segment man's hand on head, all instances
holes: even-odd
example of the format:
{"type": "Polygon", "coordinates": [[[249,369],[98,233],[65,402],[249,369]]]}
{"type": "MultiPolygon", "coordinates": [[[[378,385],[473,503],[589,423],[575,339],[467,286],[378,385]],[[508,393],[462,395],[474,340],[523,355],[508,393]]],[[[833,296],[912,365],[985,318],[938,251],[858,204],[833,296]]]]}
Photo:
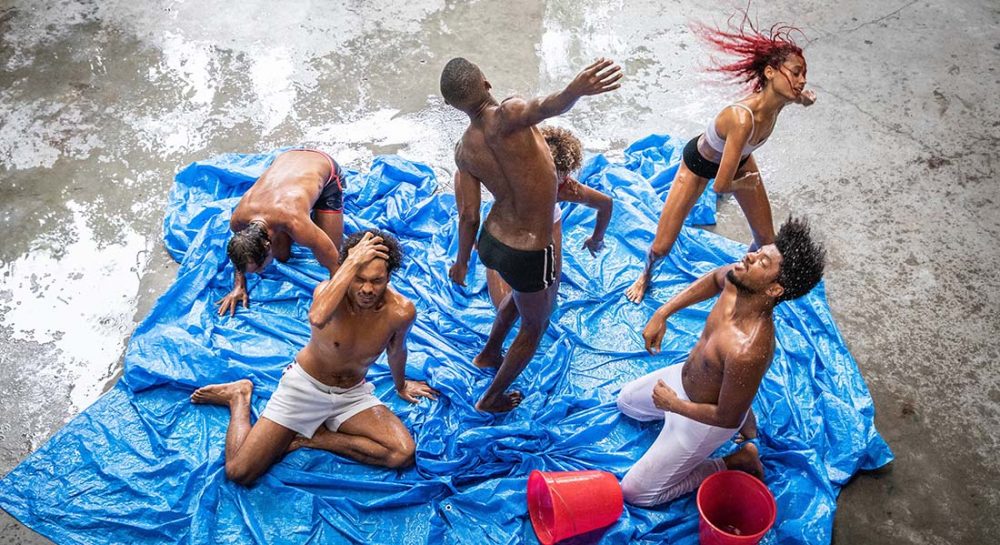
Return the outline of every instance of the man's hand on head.
{"type": "Polygon", "coordinates": [[[465,280],[467,275],[468,269],[467,263],[455,262],[449,269],[449,277],[454,283],[463,287],[466,287],[465,280]]]}
{"type": "Polygon", "coordinates": [[[401,390],[397,389],[397,394],[403,399],[410,403],[418,403],[420,397],[436,400],[439,392],[429,386],[425,381],[404,380],[404,385],[401,390]]]}
{"type": "Polygon", "coordinates": [[[374,236],[371,232],[366,232],[361,240],[354,247],[350,248],[348,256],[345,261],[352,261],[358,265],[364,265],[374,259],[379,258],[389,260],[388,248],[382,244],[382,237],[374,236]]]}
{"type": "Polygon", "coordinates": [[[241,285],[237,284],[231,292],[215,303],[220,306],[218,313],[219,317],[229,312],[230,317],[234,316],[237,307],[241,302],[245,308],[248,308],[249,299],[246,291],[241,285]]]}
{"type": "Polygon", "coordinates": [[[619,81],[623,76],[620,66],[610,59],[600,58],[577,75],[567,88],[568,92],[575,96],[584,96],[595,95],[612,91],[621,87],[619,81]]]}

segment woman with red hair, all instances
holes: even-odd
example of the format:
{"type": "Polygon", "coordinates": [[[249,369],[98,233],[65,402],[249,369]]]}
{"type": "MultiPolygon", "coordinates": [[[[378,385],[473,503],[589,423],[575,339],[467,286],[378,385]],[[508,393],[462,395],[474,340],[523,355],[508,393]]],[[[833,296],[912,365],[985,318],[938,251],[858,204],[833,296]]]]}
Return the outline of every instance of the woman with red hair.
{"type": "Polygon", "coordinates": [[[742,25],[729,31],[698,25],[695,32],[717,50],[736,57],[733,63],[716,65],[713,70],[748,86],[751,93],[741,100],[725,107],[708,125],[705,132],[689,141],[683,152],[683,160],[666,198],[642,275],[627,289],[626,296],[632,302],[639,303],[649,288],[655,264],[669,253],[687,216],[711,179],[715,179],[714,190],[719,193],[733,193],[748,220],[756,248],[773,242],[775,237],[770,204],[752,152],[763,145],[774,129],[778,115],[786,105],[793,103],[809,106],[815,101],[815,93],[805,90],[807,66],[801,49],[789,36],[796,28],[778,25],[765,32],[758,31],[744,16],[742,25]]]}

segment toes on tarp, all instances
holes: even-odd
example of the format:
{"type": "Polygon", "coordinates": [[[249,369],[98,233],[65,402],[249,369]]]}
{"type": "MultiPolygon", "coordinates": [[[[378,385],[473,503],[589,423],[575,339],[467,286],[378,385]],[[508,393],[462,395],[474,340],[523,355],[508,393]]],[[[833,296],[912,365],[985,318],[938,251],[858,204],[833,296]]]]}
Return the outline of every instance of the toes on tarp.
{"type": "MultiPolygon", "coordinates": [[[[378,227],[397,233],[406,251],[404,265],[391,284],[418,306],[418,317],[409,339],[409,377],[428,381],[443,395],[412,406],[396,397],[384,357],[368,372],[378,394],[411,430],[417,443],[416,467],[403,471],[372,468],[323,452],[301,448],[287,456],[250,489],[225,481],[223,452],[228,410],[188,403],[195,386],[249,377],[255,384],[254,417],[274,390],[283,368],[308,339],[307,313],[313,288],[326,274],[309,252],[295,246],[291,259],[250,278],[251,306],[232,317],[217,317],[213,303],[229,291],[232,271],[225,254],[231,208],[277,154],[226,155],[188,166],[176,178],[164,221],[165,245],[181,264],[177,279],[134,333],[126,353],[124,379],[0,481],[0,506],[28,526],[60,543],[536,543],[526,512],[525,483],[531,470],[605,469],[621,476],[651,443],[659,428],[625,418],[616,411],[615,398],[623,383],[684,357],[698,338],[712,300],[672,316],[662,354],[652,358],[644,353],[639,333],[657,305],[708,270],[734,260],[746,248],[708,232],[686,227],[659,271],[653,292],[640,306],[626,302],[623,292],[638,273],[684,143],[654,134],[628,147],[623,164],[592,156],[581,171],[580,181],[613,195],[617,203],[605,250],[595,258],[580,248],[593,227],[594,212],[577,205],[564,205],[564,268],[559,303],[537,354],[515,385],[526,394],[521,406],[506,416],[486,417],[472,408],[492,377],[470,364],[487,336],[493,316],[482,266],[475,262],[466,289],[453,285],[446,275],[457,249],[454,195],[437,192],[432,169],[394,156],[377,157],[367,174],[347,171],[346,230],[378,227]]],[[[777,349],[755,402],[768,484],[778,503],[778,521],[764,543],[829,543],[838,490],[859,470],[884,466],[892,455],[873,426],[873,405],[864,382],[833,321],[821,284],[810,295],[776,308],[777,349]]],[[[587,538],[600,543],[697,543],[697,517],[692,494],[657,509],[628,507],[618,523],[587,538]]],[[[692,223],[714,223],[714,194],[707,191],[692,214],[692,223]]]]}

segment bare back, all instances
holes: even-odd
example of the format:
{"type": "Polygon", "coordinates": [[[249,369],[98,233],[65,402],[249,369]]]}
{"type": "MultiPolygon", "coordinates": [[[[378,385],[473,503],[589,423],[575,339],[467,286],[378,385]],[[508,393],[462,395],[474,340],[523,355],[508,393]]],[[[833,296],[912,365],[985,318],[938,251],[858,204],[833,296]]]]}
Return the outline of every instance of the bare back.
{"type": "Polygon", "coordinates": [[[513,127],[503,119],[505,102],[498,105],[488,106],[466,131],[456,149],[456,162],[459,169],[479,179],[493,195],[495,202],[483,226],[496,238],[512,248],[523,250],[539,250],[552,243],[552,211],[556,201],[557,183],[555,167],[547,145],[537,126],[513,127]]]}
{"type": "Polygon", "coordinates": [[[357,311],[352,309],[345,297],[335,311],[329,323],[320,328],[312,326],[310,341],[297,355],[296,360],[307,373],[327,385],[343,388],[348,388],[361,382],[372,364],[387,348],[396,335],[404,335],[415,314],[415,308],[412,302],[390,288],[386,289],[383,305],[374,309],[357,311]]]}
{"type": "Polygon", "coordinates": [[[759,386],[759,382],[770,363],[774,353],[775,341],[773,320],[769,314],[758,317],[754,320],[738,322],[731,318],[737,299],[737,288],[728,281],[707,319],[703,332],[684,365],[682,375],[684,389],[691,401],[696,403],[721,404],[730,400],[722,399],[725,379],[730,376],[730,386],[734,388],[739,398],[748,400],[745,407],[738,407],[740,414],[747,410],[759,386]],[[737,370],[726,366],[741,366],[737,370]]]}
{"type": "Polygon", "coordinates": [[[313,206],[331,175],[331,165],[323,155],[310,151],[294,150],[280,154],[245,194],[234,211],[231,221],[231,229],[235,232],[244,228],[253,220],[263,218],[272,229],[286,231],[296,218],[309,217],[313,206]]]}

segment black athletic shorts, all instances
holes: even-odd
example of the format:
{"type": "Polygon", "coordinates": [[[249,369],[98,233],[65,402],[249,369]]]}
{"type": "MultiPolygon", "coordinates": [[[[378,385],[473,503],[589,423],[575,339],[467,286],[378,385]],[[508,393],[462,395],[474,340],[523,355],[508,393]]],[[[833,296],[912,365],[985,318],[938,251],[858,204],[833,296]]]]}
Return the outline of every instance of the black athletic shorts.
{"type": "Polygon", "coordinates": [[[323,152],[316,150],[303,150],[306,151],[312,151],[324,155],[331,164],[331,174],[313,206],[313,211],[324,213],[343,213],[344,188],[346,187],[341,166],[333,160],[330,156],[323,152]]]}
{"type": "MultiPolygon", "coordinates": [[[[695,174],[706,179],[714,179],[717,175],[720,164],[704,158],[698,150],[698,144],[699,135],[689,141],[683,151],[683,161],[687,168],[695,174]]],[[[748,155],[740,160],[739,167],[743,166],[750,156],[748,155]]]]}
{"type": "Polygon", "coordinates": [[[497,271],[513,290],[523,293],[529,293],[541,291],[549,287],[555,279],[554,245],[551,243],[542,250],[522,250],[511,248],[498,240],[484,227],[481,231],[478,241],[478,247],[479,257],[486,267],[497,271]]]}

